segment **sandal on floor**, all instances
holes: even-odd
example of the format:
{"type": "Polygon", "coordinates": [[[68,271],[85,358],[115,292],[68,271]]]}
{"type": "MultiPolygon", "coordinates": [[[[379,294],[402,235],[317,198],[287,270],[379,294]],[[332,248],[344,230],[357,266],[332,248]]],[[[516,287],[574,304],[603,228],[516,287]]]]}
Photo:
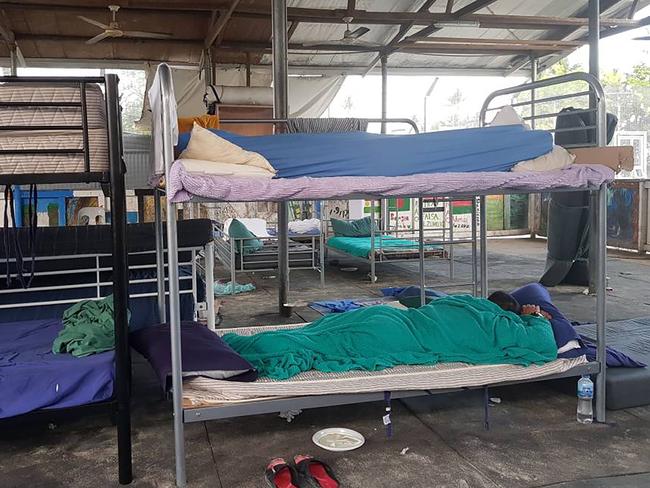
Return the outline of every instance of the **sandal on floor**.
{"type": "Polygon", "coordinates": [[[325,463],[310,456],[299,455],[294,458],[296,469],[301,477],[302,485],[305,488],[340,488],[340,483],[335,476],[333,470],[325,463]]]}
{"type": "Polygon", "coordinates": [[[282,458],[276,458],[270,462],[265,471],[265,478],[269,487],[274,488],[299,488],[300,486],[298,482],[298,475],[294,467],[290,465],[282,458]]]}

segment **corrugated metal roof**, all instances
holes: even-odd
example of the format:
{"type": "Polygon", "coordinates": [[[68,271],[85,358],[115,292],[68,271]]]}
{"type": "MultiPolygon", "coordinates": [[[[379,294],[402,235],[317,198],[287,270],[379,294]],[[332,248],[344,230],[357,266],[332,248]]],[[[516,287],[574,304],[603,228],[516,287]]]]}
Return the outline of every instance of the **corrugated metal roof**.
{"type": "MultiPolygon", "coordinates": [[[[426,40],[402,41],[397,50],[390,44],[388,63],[391,68],[425,72],[466,70],[499,73],[506,73],[518,67],[533,54],[548,64],[576,48],[573,44],[529,46],[525,42],[534,40],[575,41],[585,36],[586,27],[545,25],[541,20],[533,27],[518,28],[516,19],[536,17],[567,19],[586,16],[587,1],[547,0],[455,0],[452,11],[445,13],[449,0],[358,0],[350,13],[348,0],[289,0],[289,18],[296,23],[292,30],[289,61],[294,70],[315,71],[365,72],[377,61],[378,51],[350,52],[348,48],[303,46],[320,40],[324,43],[343,38],[346,27],[342,17],[353,16],[351,30],[364,26],[371,30],[360,39],[385,46],[402,30],[402,37],[412,36],[432,22],[428,18],[469,20],[475,24],[462,26],[443,26],[432,30],[426,40]],[[499,16],[503,19],[508,28],[494,28],[499,16]],[[469,41],[460,46],[452,42],[459,38],[469,41]],[[455,15],[464,9],[469,13],[461,18],[455,15]],[[409,22],[418,16],[415,25],[409,28],[409,22]],[[425,4],[430,8],[415,15],[425,4]]],[[[27,60],[51,59],[116,61],[116,65],[131,61],[160,61],[195,64],[200,60],[204,41],[213,23],[226,13],[234,0],[123,0],[117,19],[122,29],[170,33],[174,37],[163,41],[125,39],[107,39],[90,46],[84,42],[101,31],[76,17],[81,15],[107,23],[109,19],[107,5],[120,0],[0,0],[0,23],[14,38],[27,60]]],[[[240,0],[231,17],[217,37],[213,50],[213,59],[220,64],[270,64],[269,50],[271,33],[269,0],[240,0]]],[[[627,18],[633,0],[601,0],[603,19],[627,18]]],[[[9,56],[8,46],[4,43],[0,45],[0,56],[9,56]]],[[[639,0],[637,10],[650,4],[650,0],[639,0]]]]}

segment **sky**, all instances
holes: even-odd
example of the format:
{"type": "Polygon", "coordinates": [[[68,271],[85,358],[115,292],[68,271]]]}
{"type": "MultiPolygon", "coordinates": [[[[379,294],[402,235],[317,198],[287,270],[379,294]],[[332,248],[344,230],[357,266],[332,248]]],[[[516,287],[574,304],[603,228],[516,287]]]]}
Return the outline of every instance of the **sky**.
{"type": "MultiPolygon", "coordinates": [[[[488,94],[498,89],[526,82],[527,78],[516,76],[506,78],[500,77],[473,77],[440,77],[431,96],[426,103],[427,127],[435,129],[440,125],[450,121],[454,113],[471,114],[477,113],[488,94]],[[452,108],[449,99],[457,89],[461,91],[464,99],[461,103],[452,108]]],[[[354,116],[359,117],[381,117],[381,80],[379,76],[370,75],[364,78],[357,76],[349,76],[329,108],[329,116],[336,117],[354,116]]],[[[388,117],[407,117],[415,120],[423,128],[425,108],[425,95],[436,77],[430,76],[389,76],[388,97],[388,117]]],[[[635,64],[650,61],[650,41],[634,41],[634,37],[650,35],[650,27],[646,27],[601,40],[600,56],[601,72],[616,69],[623,72],[629,72],[635,64]]],[[[569,56],[570,63],[588,66],[588,47],[584,46],[569,56]]],[[[637,12],[635,18],[640,18],[650,15],[650,6],[637,12]]],[[[389,132],[399,131],[401,127],[394,126],[389,128],[389,132]]]]}

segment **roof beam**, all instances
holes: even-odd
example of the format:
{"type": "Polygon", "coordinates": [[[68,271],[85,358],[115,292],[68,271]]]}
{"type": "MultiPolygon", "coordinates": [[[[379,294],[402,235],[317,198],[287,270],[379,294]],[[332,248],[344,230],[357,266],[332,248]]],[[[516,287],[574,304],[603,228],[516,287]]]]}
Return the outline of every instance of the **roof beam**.
{"type": "MultiPolygon", "coordinates": [[[[402,25],[396,35],[386,44],[385,48],[382,52],[382,55],[388,55],[394,51],[394,47],[401,41],[402,41],[410,29],[415,25],[412,21],[407,24],[402,25]]],[[[418,12],[428,12],[430,8],[437,0],[427,0],[418,10],[418,12]]],[[[364,75],[370,72],[381,60],[381,55],[377,55],[369,64],[366,72],[364,75]]]]}
{"type": "Polygon", "coordinates": [[[226,11],[221,13],[215,22],[210,29],[206,37],[204,46],[207,50],[212,46],[226,26],[230,20],[235,10],[238,6],[241,0],[232,0],[229,7],[226,11]]]}
{"type": "Polygon", "coordinates": [[[466,15],[474,13],[496,2],[498,0],[474,0],[473,2],[462,8],[454,12],[453,11],[453,15],[460,18],[466,15]]]}
{"type": "Polygon", "coordinates": [[[288,30],[287,36],[287,40],[290,41],[296,30],[299,24],[299,22],[297,21],[293,21],[290,26],[288,30]]]}
{"type": "MultiPolygon", "coordinates": [[[[472,14],[481,9],[488,6],[497,0],[474,0],[473,2],[455,12],[451,13],[451,17],[455,20],[463,18],[464,16],[472,14]]],[[[435,22],[422,29],[413,35],[413,37],[427,37],[431,34],[441,30],[435,22]]]]}
{"type": "MultiPolygon", "coordinates": [[[[351,12],[341,9],[335,10],[300,8],[288,8],[288,16],[290,21],[318,23],[344,24],[343,17],[352,15],[354,24],[383,25],[403,25],[411,23],[415,26],[426,26],[432,23],[457,20],[452,14],[423,12],[384,12],[357,10],[351,12]]],[[[569,17],[469,14],[462,19],[479,22],[483,28],[491,28],[547,30],[551,27],[587,27],[588,17],[569,17]]],[[[121,11],[148,14],[155,12],[159,14],[178,15],[197,15],[217,9],[224,10],[229,8],[230,2],[221,1],[185,2],[174,1],[157,3],[129,1],[128,5],[121,5],[121,11]]],[[[80,5],[76,6],[43,3],[33,4],[23,4],[21,0],[0,0],[0,9],[15,10],[37,10],[51,12],[69,11],[78,13],[89,12],[106,12],[106,8],[102,7],[80,5]]],[[[232,18],[257,18],[270,20],[270,13],[268,9],[240,4],[232,14],[232,18]]],[[[603,27],[636,26],[638,21],[631,19],[609,19],[605,18],[600,20],[603,27]]]]}
{"type": "Polygon", "coordinates": [[[22,66],[26,66],[25,59],[17,43],[15,34],[9,26],[6,18],[6,14],[4,11],[0,11],[0,37],[5,41],[9,48],[10,52],[14,52],[17,59],[18,65],[22,66]]]}
{"type": "Polygon", "coordinates": [[[445,9],[445,13],[450,14],[452,13],[455,1],[456,0],[447,0],[446,8],[445,9]]]}

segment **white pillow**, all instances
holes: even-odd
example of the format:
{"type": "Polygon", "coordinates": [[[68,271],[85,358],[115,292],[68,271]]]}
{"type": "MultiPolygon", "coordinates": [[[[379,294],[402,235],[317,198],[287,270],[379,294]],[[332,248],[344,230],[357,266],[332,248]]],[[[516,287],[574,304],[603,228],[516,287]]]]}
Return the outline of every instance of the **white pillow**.
{"type": "MultiPolygon", "coordinates": [[[[266,220],[261,218],[237,218],[249,231],[259,238],[272,237],[268,232],[266,220]]],[[[231,217],[224,222],[224,233],[229,236],[229,228],[233,220],[231,217]]]]}
{"type": "Polygon", "coordinates": [[[187,146],[180,156],[180,159],[191,159],[256,167],[264,169],[275,174],[275,170],[269,162],[260,154],[246,150],[228,141],[195,123],[194,123],[189,141],[187,146]]]}
{"type": "Polygon", "coordinates": [[[572,341],[568,341],[565,345],[558,349],[558,354],[560,354],[570,351],[568,350],[578,349],[581,347],[579,342],[576,340],[570,340],[572,341]]]}
{"type": "Polygon", "coordinates": [[[572,164],[575,160],[575,156],[562,147],[554,145],[552,151],[535,159],[524,161],[517,163],[512,169],[513,172],[532,172],[547,171],[561,169],[572,164]]]}
{"type": "Polygon", "coordinates": [[[256,177],[273,178],[275,173],[256,166],[252,166],[237,164],[224,163],[211,161],[191,159],[180,159],[178,162],[182,163],[186,170],[190,172],[202,173],[220,176],[239,176],[256,177]]]}
{"type": "Polygon", "coordinates": [[[528,127],[526,123],[519,115],[512,106],[507,105],[501,108],[497,113],[494,118],[489,125],[492,126],[517,125],[522,125],[528,127]]]}

